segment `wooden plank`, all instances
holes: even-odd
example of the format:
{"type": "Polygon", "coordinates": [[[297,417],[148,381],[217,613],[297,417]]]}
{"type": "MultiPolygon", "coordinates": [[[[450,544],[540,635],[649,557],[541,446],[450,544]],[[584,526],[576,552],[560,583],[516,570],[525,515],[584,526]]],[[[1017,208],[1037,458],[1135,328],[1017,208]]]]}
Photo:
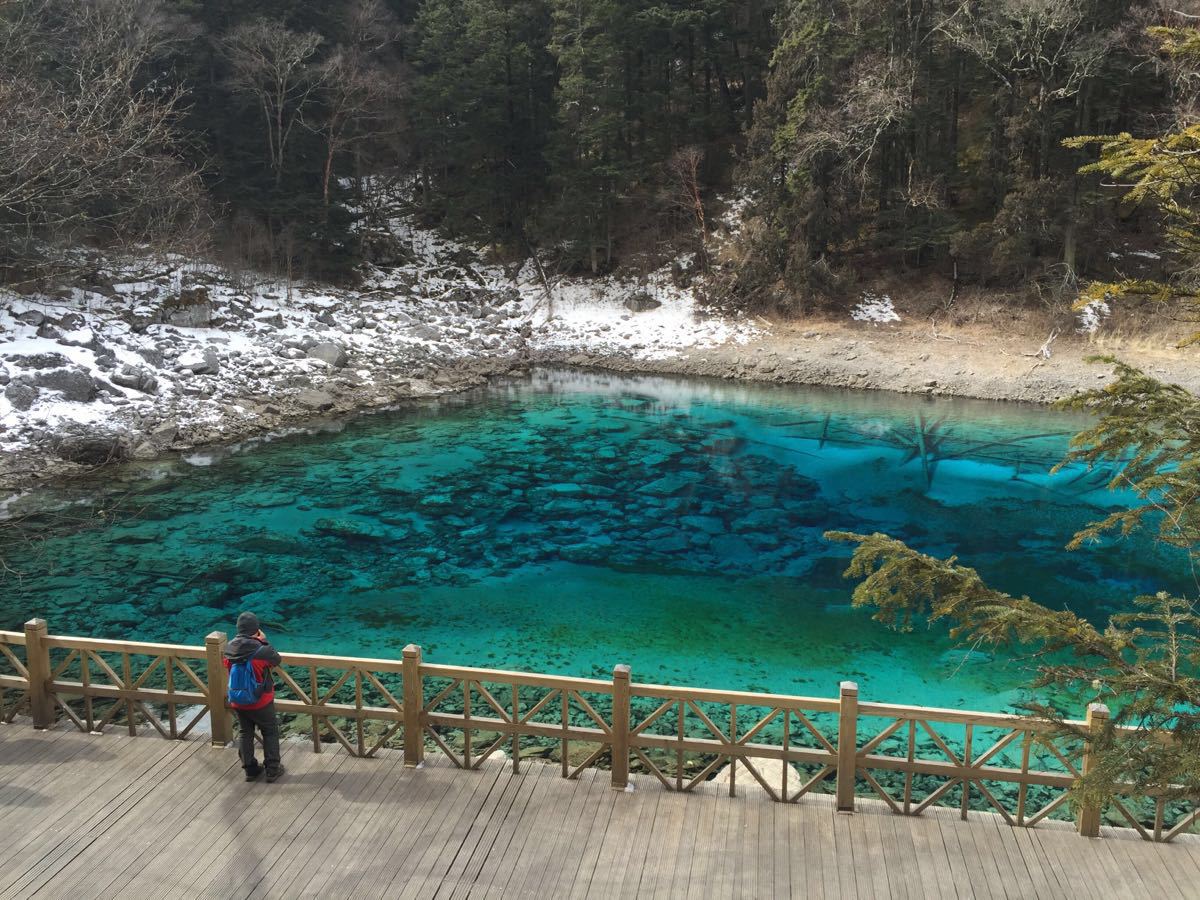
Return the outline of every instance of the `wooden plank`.
{"type": "Polygon", "coordinates": [[[523,773],[501,775],[499,780],[507,780],[505,795],[508,803],[503,800],[497,805],[495,814],[479,832],[479,840],[461,868],[454,884],[437,892],[437,897],[463,898],[476,887],[485,887],[493,883],[494,874],[491,870],[495,865],[493,854],[499,847],[501,857],[511,842],[517,826],[536,791],[538,781],[554,776],[547,771],[551,766],[528,766],[523,773]]]}
{"type": "Polygon", "coordinates": [[[688,828],[687,813],[687,797],[673,792],[664,810],[665,815],[656,820],[655,834],[652,839],[654,844],[648,862],[648,871],[642,889],[642,896],[658,898],[671,896],[674,886],[674,872],[680,845],[688,828]]]}
{"type": "MultiPolygon", "coordinates": [[[[85,830],[95,821],[102,818],[107,808],[134,784],[150,774],[163,757],[173,749],[177,752],[188,745],[161,742],[141,737],[136,745],[127,751],[116,766],[117,754],[98,754],[95,760],[83,755],[80,763],[58,769],[43,785],[46,793],[26,797],[25,802],[35,809],[39,806],[49,807],[17,827],[0,829],[0,852],[10,863],[0,873],[0,891],[10,886],[12,881],[4,879],[25,873],[20,864],[31,868],[76,833],[85,830]]],[[[6,824],[17,818],[14,811],[6,810],[6,824]]],[[[84,740],[105,740],[84,736],[84,740]]]]}
{"type": "Polygon", "coordinates": [[[91,736],[69,731],[36,733],[0,728],[0,797],[27,799],[4,807],[0,896],[26,896],[38,890],[52,896],[330,896],[459,896],[507,898],[574,895],[699,897],[764,896],[1060,898],[1086,890],[1092,897],[1187,897],[1200,873],[1200,841],[1156,845],[1131,838],[1128,830],[1104,829],[1102,839],[1082,839],[1060,823],[1046,822],[1035,829],[1013,829],[995,815],[974,813],[963,823],[956,810],[934,809],[917,819],[890,815],[880,803],[863,799],[855,816],[836,816],[829,796],[814,796],[794,805],[775,804],[761,796],[732,798],[705,784],[690,796],[667,792],[647,776],[633,776],[634,793],[612,792],[605,772],[587,771],[576,781],[559,780],[554,767],[530,762],[523,776],[510,775],[503,764],[467,774],[440,760],[407,771],[398,752],[363,761],[339,752],[318,755],[287,744],[289,775],[275,786],[242,782],[235,751],[210,749],[205,741],[169,742],[147,736],[91,736]]]}
{"type": "MultiPolygon", "coordinates": [[[[421,823],[414,800],[430,789],[443,790],[444,783],[425,784],[416,770],[406,767],[401,753],[393,750],[389,755],[395,757],[383,778],[383,787],[360,801],[351,811],[350,822],[341,828],[320,871],[314,873],[307,857],[298,869],[310,873],[304,885],[296,887],[293,896],[308,896],[355,895],[349,885],[385,870],[390,874],[394,871],[383,864],[382,857],[411,834],[417,835],[421,823]]],[[[279,888],[275,887],[275,894],[288,895],[279,888]]]]}
{"type": "Polygon", "coordinates": [[[972,824],[982,831],[991,830],[994,834],[996,843],[999,848],[998,860],[1007,867],[1008,877],[1006,881],[1020,886],[1022,896],[1030,896],[1030,892],[1039,898],[1044,897],[1050,900],[1054,893],[1036,857],[1026,856],[1018,835],[1022,828],[1009,825],[998,815],[980,815],[972,824]]]}
{"type": "Polygon", "coordinates": [[[163,776],[186,760],[188,756],[201,748],[200,742],[192,743],[165,742],[170,748],[142,771],[142,777],[135,778],[92,815],[86,822],[64,834],[52,834],[50,844],[43,844],[43,851],[34,866],[27,868],[22,877],[5,888],[0,897],[27,896],[45,887],[85,848],[119,823],[126,813],[157,785],[163,776]]]}
{"type": "Polygon", "coordinates": [[[487,817],[503,789],[499,781],[499,767],[490,767],[477,771],[460,771],[454,773],[454,777],[471,781],[474,789],[465,799],[459,815],[446,817],[428,836],[428,841],[411,866],[406,866],[404,871],[398,872],[384,893],[390,896],[418,898],[425,900],[433,895],[445,877],[479,817],[487,817]]]}
{"type": "MultiPolygon", "coordinates": [[[[296,744],[289,742],[283,746],[283,760],[288,770],[283,780],[269,785],[260,780],[249,785],[240,779],[231,779],[229,787],[213,796],[175,841],[189,850],[182,858],[157,860],[130,883],[129,889],[153,897],[175,897],[189,894],[191,885],[210,867],[241,843],[248,827],[251,835],[263,835],[277,841],[306,807],[323,801],[322,787],[347,757],[340,754],[315,754],[298,751],[296,744]]],[[[223,752],[237,753],[232,747],[223,752]]]]}
{"type": "Polygon", "coordinates": [[[979,861],[983,867],[987,886],[994,897],[1015,900],[1024,900],[1024,898],[1011,898],[1010,889],[1015,887],[1005,852],[1000,845],[997,832],[986,823],[991,814],[971,812],[968,819],[962,823],[962,830],[973,841],[979,861]]]}
{"type": "Polygon", "coordinates": [[[587,897],[608,899],[626,895],[625,883],[631,871],[635,878],[646,860],[648,830],[654,828],[654,816],[660,800],[666,791],[638,791],[636,780],[629,780],[630,787],[635,790],[617,792],[606,839],[596,863],[594,876],[587,886],[587,897]]]}
{"type": "Polygon", "coordinates": [[[189,756],[186,762],[163,779],[119,823],[120,841],[97,840],[72,860],[53,882],[54,892],[61,895],[79,895],[92,892],[99,896],[121,896],[125,884],[153,858],[163,852],[164,846],[194,815],[195,809],[231,778],[241,776],[238,762],[234,754],[209,752],[205,749],[189,756]]]}
{"type": "Polygon", "coordinates": [[[589,885],[594,876],[601,852],[605,841],[609,840],[609,831],[616,805],[622,795],[611,789],[611,781],[607,772],[595,770],[594,781],[596,790],[590,816],[591,824],[579,856],[579,862],[573,874],[573,881],[569,896],[582,898],[586,896],[589,885]]]}
{"type": "Polygon", "coordinates": [[[959,885],[956,880],[946,876],[951,872],[947,860],[947,849],[937,823],[926,816],[907,816],[881,815],[878,823],[886,845],[894,848],[895,857],[903,861],[901,868],[909,896],[915,898],[935,897],[960,898],[972,898],[973,893],[968,885],[959,885]]]}
{"type": "Polygon", "coordinates": [[[488,881],[489,885],[498,890],[501,896],[513,894],[513,883],[525,874],[520,871],[520,864],[533,850],[536,845],[553,833],[554,823],[558,820],[567,792],[574,792],[576,785],[562,783],[555,768],[545,763],[531,763],[527,768],[538,776],[530,788],[529,798],[503,848],[503,856],[495,865],[488,881]]]}
{"type": "MultiPolygon", "coordinates": [[[[849,859],[855,876],[856,896],[887,897],[902,900],[908,896],[908,873],[912,863],[911,856],[897,852],[893,831],[891,841],[885,840],[881,827],[881,819],[894,814],[882,812],[872,805],[860,809],[854,816],[840,818],[846,821],[849,840],[844,847],[839,839],[838,852],[849,859]]],[[[845,883],[843,878],[843,894],[845,894],[845,883]]]]}
{"type": "Polygon", "coordinates": [[[925,820],[936,825],[945,849],[945,865],[948,872],[961,896],[982,900],[991,896],[990,892],[985,884],[980,884],[982,873],[981,868],[973,862],[975,853],[972,842],[961,843],[957,830],[962,824],[957,812],[936,806],[930,808],[923,814],[925,820]]]}
{"type": "Polygon", "coordinates": [[[347,896],[375,897],[394,894],[405,888],[426,855],[440,851],[441,842],[454,827],[459,817],[471,814],[474,795],[490,788],[487,778],[465,777],[446,760],[433,756],[411,774],[423,788],[404,800],[404,821],[407,827],[393,831],[386,823],[383,828],[389,837],[388,848],[379,863],[363,874],[354,890],[347,890],[347,896]]]}
{"type": "Polygon", "coordinates": [[[1064,896],[1070,887],[1060,876],[1060,871],[1050,864],[1040,840],[1037,828],[1019,827],[1015,829],[1016,840],[1031,870],[1036,866],[1041,872],[1049,895],[1053,898],[1064,896]]]}
{"type": "MultiPolygon", "coordinates": [[[[506,891],[517,897],[548,895],[545,891],[551,881],[557,882],[562,859],[573,852],[570,843],[573,831],[589,807],[589,799],[595,786],[597,775],[595,769],[583,772],[579,779],[573,782],[556,776],[549,787],[561,813],[556,817],[557,827],[552,828],[543,841],[528,844],[525,856],[515,868],[510,878],[506,891]]],[[[540,763],[552,767],[551,763],[540,763]]]]}
{"type": "Polygon", "coordinates": [[[236,854],[226,858],[223,865],[210,867],[203,877],[194,882],[190,889],[197,893],[217,893],[223,896],[235,895],[243,887],[254,886],[278,859],[293,871],[294,880],[279,887],[284,896],[297,896],[302,888],[312,888],[317,875],[323,874],[326,861],[343,828],[348,827],[346,817],[354,813],[359,802],[381,789],[392,768],[385,760],[363,759],[343,754],[344,758],[335,776],[325,783],[323,790],[330,797],[319,805],[310,803],[294,818],[287,831],[272,841],[263,853],[254,855],[254,864],[250,866],[236,854]],[[292,865],[293,860],[302,860],[302,865],[292,865]]]}
{"type": "Polygon", "coordinates": [[[604,892],[595,892],[598,899],[605,900],[609,897],[636,898],[640,896],[641,886],[646,873],[656,824],[665,804],[669,802],[670,794],[648,778],[633,776],[629,779],[631,790],[618,797],[618,808],[622,805],[628,806],[634,819],[634,826],[630,829],[632,850],[626,860],[619,884],[615,886],[611,894],[604,892]]]}
{"type": "Polygon", "coordinates": [[[761,814],[766,805],[763,801],[745,797],[743,793],[730,801],[739,804],[742,810],[742,821],[741,842],[738,849],[740,858],[745,862],[738,868],[735,880],[735,896],[748,899],[762,896],[766,888],[765,884],[759,881],[760,872],[757,857],[758,849],[761,845],[760,822],[761,814]]]}
{"type": "Polygon", "coordinates": [[[696,828],[694,836],[695,847],[686,883],[686,897],[690,900],[704,900],[712,895],[713,877],[719,866],[719,856],[724,851],[723,841],[717,838],[720,800],[728,801],[729,797],[718,797],[717,785],[701,784],[692,790],[698,805],[696,828]]]}
{"type": "Polygon", "coordinates": [[[819,827],[815,829],[816,837],[816,858],[819,867],[812,877],[818,877],[821,884],[821,896],[829,900],[837,900],[841,895],[841,890],[838,861],[836,857],[837,848],[832,819],[837,816],[835,798],[828,796],[814,798],[814,805],[819,803],[823,814],[819,827]]]}
{"type": "MultiPolygon", "coordinates": [[[[392,858],[397,856],[402,866],[405,852],[419,837],[429,808],[455,809],[443,803],[447,792],[456,785],[455,781],[427,776],[437,771],[406,767],[401,751],[388,751],[388,755],[400,757],[393,767],[385,789],[360,808],[356,817],[359,828],[357,832],[350,830],[340,838],[332,858],[337,860],[326,866],[328,877],[324,880],[337,880],[335,893],[345,896],[369,896],[369,886],[393,875],[398,869],[392,858]]],[[[255,894],[279,894],[278,885],[290,877],[286,867],[277,862],[269,874],[255,886],[255,894]]],[[[303,893],[312,894],[321,878],[314,878],[311,889],[307,887],[303,893]]]]}
{"type": "Polygon", "coordinates": [[[497,770],[493,789],[467,825],[459,840],[448,843],[437,865],[432,872],[425,896],[447,898],[464,882],[468,888],[477,874],[505,817],[520,794],[524,776],[505,777],[497,770]]]}

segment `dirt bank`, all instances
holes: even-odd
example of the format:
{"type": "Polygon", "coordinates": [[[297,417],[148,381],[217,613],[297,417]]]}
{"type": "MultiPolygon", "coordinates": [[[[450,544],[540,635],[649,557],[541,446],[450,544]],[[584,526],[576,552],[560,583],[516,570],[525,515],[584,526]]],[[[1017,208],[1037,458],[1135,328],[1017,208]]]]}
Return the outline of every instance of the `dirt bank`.
{"type": "Polygon", "coordinates": [[[1038,352],[1044,339],[1019,329],[1006,332],[990,327],[976,327],[933,333],[929,326],[876,326],[825,322],[776,324],[744,344],[729,343],[714,347],[693,349],[667,359],[649,360],[602,352],[537,353],[537,361],[596,367],[615,371],[708,376],[776,383],[805,384],[1047,404],[1103,383],[1111,378],[1112,366],[1088,360],[1097,354],[1112,355],[1161,379],[1200,393],[1200,369],[1197,350],[1178,349],[1163,341],[1096,341],[1074,336],[1054,340],[1048,358],[1038,352]]]}

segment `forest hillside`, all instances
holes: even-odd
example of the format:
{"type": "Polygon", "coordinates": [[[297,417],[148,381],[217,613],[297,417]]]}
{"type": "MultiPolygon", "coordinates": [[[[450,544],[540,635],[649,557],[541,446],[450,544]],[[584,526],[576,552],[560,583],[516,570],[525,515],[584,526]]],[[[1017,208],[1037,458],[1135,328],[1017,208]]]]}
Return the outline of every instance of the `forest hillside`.
{"type": "Polygon", "coordinates": [[[530,258],[557,274],[649,270],[684,251],[684,269],[718,270],[709,293],[735,309],[794,312],[857,301],[864,277],[937,278],[937,293],[954,299],[962,285],[1015,291],[1025,299],[1068,303],[1082,281],[1168,277],[1172,263],[1159,251],[1157,210],[1126,200],[1118,178],[1080,171],[1097,158],[1097,146],[1067,140],[1092,135],[1158,136],[1195,120],[1197,79],[1157,32],[1190,24],[1190,4],[1140,0],[595,0],[207,0],[5,0],[0,15],[0,276],[14,286],[78,266],[70,252],[82,244],[179,249],[282,275],[353,282],[362,263],[395,256],[379,188],[399,188],[422,224],[488,249],[499,262],[530,258]],[[739,241],[715,253],[709,236],[718,215],[731,209],[746,222],[739,241]]]}

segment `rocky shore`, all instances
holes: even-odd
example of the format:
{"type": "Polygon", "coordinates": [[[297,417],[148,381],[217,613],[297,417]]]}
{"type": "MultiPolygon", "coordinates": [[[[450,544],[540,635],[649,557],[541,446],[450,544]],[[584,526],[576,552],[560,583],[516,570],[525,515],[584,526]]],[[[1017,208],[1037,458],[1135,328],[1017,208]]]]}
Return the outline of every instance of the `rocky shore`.
{"type": "MultiPolygon", "coordinates": [[[[565,365],[623,372],[695,376],[1046,403],[1104,382],[1111,368],[1086,361],[1097,348],[1080,338],[1061,340],[1049,357],[1038,353],[1038,341],[1013,331],[930,334],[925,324],[841,322],[770,323],[726,318],[703,310],[676,265],[637,279],[542,281],[532,264],[516,271],[485,263],[461,246],[402,224],[398,232],[403,258],[370,270],[355,289],[260,282],[183,260],[100,261],[68,287],[27,295],[0,292],[0,490],[9,492],[112,461],[186,453],[479,385],[490,377],[522,371],[533,365],[565,365]]],[[[1116,349],[1112,351],[1159,377],[1200,391],[1194,351],[1116,349]]]]}

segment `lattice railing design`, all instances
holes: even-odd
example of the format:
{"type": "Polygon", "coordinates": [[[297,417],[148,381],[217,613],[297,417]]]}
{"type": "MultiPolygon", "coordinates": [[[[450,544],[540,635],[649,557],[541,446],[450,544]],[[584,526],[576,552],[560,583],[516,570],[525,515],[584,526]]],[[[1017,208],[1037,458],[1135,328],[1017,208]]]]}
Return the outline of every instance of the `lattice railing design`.
{"type": "Polygon", "coordinates": [[[899,814],[919,815],[933,805],[959,808],[964,816],[972,810],[998,813],[1009,825],[1031,827],[1049,816],[1065,814],[1066,790],[1080,774],[1082,746],[1065,746],[1061,737],[1051,736],[1043,725],[1022,717],[973,714],[949,721],[930,710],[864,704],[860,709],[859,745],[855,753],[858,779],[866,782],[870,792],[899,814]],[[877,709],[887,709],[881,715],[871,712],[877,709]],[[879,729],[871,734],[872,724],[879,729]]]}
{"type": "MultiPolygon", "coordinates": [[[[1048,818],[1068,818],[1067,791],[1090,765],[1084,734],[1105,727],[1107,708],[1093,705],[1076,738],[1031,717],[858,702],[857,686],[845,682],[836,700],[632,683],[628,666],[616,666],[611,681],[423,663],[420,648],[410,644],[399,661],[285,653],[274,673],[277,709],[282,716],[307,725],[315,752],[332,743],[357,756],[369,757],[386,747],[403,747],[406,765],[420,765],[427,749],[442,754],[460,768],[473,771],[503,752],[516,772],[531,755],[557,761],[566,779],[606,763],[614,789],[627,787],[631,768],[647,773],[668,790],[687,792],[719,776],[734,795],[740,782],[755,785],[775,801],[793,803],[814,792],[835,792],[838,809],[853,811],[856,796],[875,796],[897,814],[919,815],[935,805],[998,814],[1012,826],[1032,827],[1048,818]]],[[[213,744],[226,744],[233,734],[225,697],[224,634],[210,634],[203,647],[51,636],[44,621],[32,620],[23,632],[0,632],[0,723],[28,713],[36,727],[50,727],[59,715],[84,732],[98,732],[120,724],[135,734],[144,723],[163,738],[186,739],[207,715],[213,744]]],[[[1103,821],[1127,824],[1146,840],[1168,841],[1196,828],[1200,807],[1192,801],[1122,794],[1101,808],[1074,811],[1080,833],[1096,837],[1103,821]]]]}
{"type": "Polygon", "coordinates": [[[82,638],[46,637],[43,642],[49,657],[49,686],[54,705],[82,732],[103,732],[111,725],[122,724],[134,735],[140,724],[148,724],[166,739],[185,739],[207,715],[209,700],[207,662],[203,648],[133,642],[110,642],[82,638]]]}
{"type": "Polygon", "coordinates": [[[395,660],[364,659],[295,654],[282,654],[282,665],[273,670],[276,692],[276,707],[282,716],[308,718],[314,751],[321,752],[323,741],[335,742],[355,756],[372,757],[382,748],[400,746],[404,724],[403,685],[403,662],[395,660]]]}
{"type": "Polygon", "coordinates": [[[29,681],[25,655],[25,635],[18,632],[0,631],[0,722],[11,723],[20,714],[29,712],[29,681]]]}
{"type": "Polygon", "coordinates": [[[836,770],[836,721],[829,716],[837,710],[837,702],[814,698],[785,698],[747,693],[696,690],[657,685],[632,684],[634,714],[630,732],[630,749],[641,768],[654,776],[666,789],[689,792],[728,766],[726,775],[731,795],[736,793],[738,772],[742,771],[776,801],[793,802],[821,787],[836,770]],[[764,761],[787,763],[773,767],[774,772],[764,772],[764,761]],[[805,773],[797,779],[795,769],[805,773]],[[835,726],[831,741],[830,724],[835,726]]]}
{"type": "Polygon", "coordinates": [[[422,731],[436,749],[461,768],[476,769],[503,749],[517,772],[523,757],[531,755],[557,756],[563,777],[574,779],[612,753],[612,683],[591,679],[528,675],[523,673],[423,664],[420,669],[426,699],[421,710],[422,731]],[[451,734],[459,737],[458,746],[451,745],[451,734]]]}

